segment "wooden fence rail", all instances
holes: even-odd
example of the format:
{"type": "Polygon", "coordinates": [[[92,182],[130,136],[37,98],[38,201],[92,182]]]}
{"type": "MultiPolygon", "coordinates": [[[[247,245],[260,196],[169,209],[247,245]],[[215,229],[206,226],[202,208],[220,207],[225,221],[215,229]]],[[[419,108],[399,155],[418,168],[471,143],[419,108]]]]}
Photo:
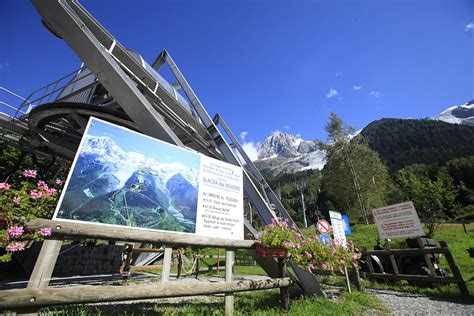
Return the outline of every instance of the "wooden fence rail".
{"type": "Polygon", "coordinates": [[[152,243],[177,246],[185,245],[188,246],[199,246],[227,248],[232,248],[249,249],[254,247],[254,240],[238,240],[208,237],[187,234],[140,229],[129,227],[117,227],[84,223],[62,221],[41,219],[36,219],[26,224],[27,228],[38,229],[45,227],[51,228],[55,237],[72,238],[78,239],[85,238],[90,238],[102,240],[108,240],[145,243],[152,243]]]}
{"type": "MultiPolygon", "coordinates": [[[[53,232],[52,238],[45,241],[26,289],[5,290],[0,292],[0,308],[24,309],[31,311],[43,306],[90,303],[145,299],[200,295],[207,295],[225,293],[225,313],[230,316],[233,312],[234,292],[280,288],[282,309],[286,309],[288,305],[288,292],[287,288],[296,283],[283,268],[277,278],[265,280],[248,280],[234,281],[233,277],[235,262],[234,258],[236,249],[246,249],[250,250],[255,248],[255,240],[233,240],[159,231],[152,231],[126,227],[113,227],[84,223],[39,219],[35,219],[25,225],[27,229],[51,228],[53,232]],[[163,266],[160,284],[148,285],[134,285],[113,287],[107,286],[89,286],[58,288],[48,288],[52,273],[62,242],[67,239],[93,239],[145,243],[164,245],[163,266]],[[200,283],[178,282],[180,281],[169,282],[169,275],[171,264],[172,250],[171,246],[217,247],[226,249],[225,262],[226,277],[224,282],[200,283]]],[[[149,249],[140,252],[154,252],[158,249],[149,249]]],[[[130,255],[135,249],[130,245],[129,249],[130,255]]]]}
{"type": "Polygon", "coordinates": [[[194,283],[174,282],[152,285],[132,285],[112,287],[113,286],[84,286],[68,288],[24,289],[6,290],[0,292],[0,306],[3,308],[25,308],[71,304],[80,304],[119,301],[175,297],[201,295],[208,295],[222,293],[229,293],[287,287],[294,283],[289,277],[265,280],[243,280],[228,282],[215,282],[207,284],[194,283]]]}

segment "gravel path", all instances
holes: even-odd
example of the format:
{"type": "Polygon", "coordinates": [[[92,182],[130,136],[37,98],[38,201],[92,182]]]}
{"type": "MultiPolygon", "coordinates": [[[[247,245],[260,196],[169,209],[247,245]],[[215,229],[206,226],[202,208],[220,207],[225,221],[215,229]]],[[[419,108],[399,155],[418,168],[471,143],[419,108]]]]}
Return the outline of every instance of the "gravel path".
{"type": "Polygon", "coordinates": [[[385,303],[392,311],[391,315],[447,315],[465,315],[474,316],[474,304],[468,305],[458,302],[453,302],[417,294],[384,290],[380,290],[368,289],[367,292],[372,293],[385,303]]]}

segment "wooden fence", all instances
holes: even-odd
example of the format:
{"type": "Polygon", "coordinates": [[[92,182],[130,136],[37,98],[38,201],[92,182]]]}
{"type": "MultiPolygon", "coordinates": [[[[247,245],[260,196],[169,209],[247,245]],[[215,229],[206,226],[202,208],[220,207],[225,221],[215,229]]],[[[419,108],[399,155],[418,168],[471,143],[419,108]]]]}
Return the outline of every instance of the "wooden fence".
{"type": "Polygon", "coordinates": [[[256,246],[253,240],[235,240],[195,236],[157,231],[148,231],[125,227],[114,227],[102,226],[86,223],[77,223],[37,219],[27,224],[27,228],[36,229],[47,226],[53,230],[53,238],[45,241],[26,289],[0,290],[0,308],[14,310],[36,310],[40,307],[58,305],[91,303],[117,301],[216,294],[225,293],[225,311],[227,315],[232,315],[234,298],[233,293],[247,291],[280,288],[282,309],[288,309],[288,287],[294,284],[293,278],[287,277],[285,260],[279,260],[279,278],[263,280],[243,280],[235,281],[233,277],[235,249],[252,249],[256,246]],[[57,288],[47,288],[63,239],[93,239],[160,244],[165,246],[163,262],[163,267],[160,284],[140,285],[125,285],[116,287],[104,286],[88,286],[57,288]],[[170,283],[169,279],[173,246],[217,247],[226,248],[225,259],[225,282],[192,284],[177,281],[170,283]]]}
{"type": "Polygon", "coordinates": [[[456,283],[458,286],[460,291],[463,296],[469,296],[469,292],[463,279],[459,269],[446,242],[444,241],[440,241],[441,248],[426,248],[394,249],[376,250],[366,251],[363,253],[369,270],[368,272],[362,272],[362,277],[372,279],[401,280],[405,280],[413,282],[440,283],[456,283]],[[401,257],[416,256],[422,256],[425,264],[429,271],[429,275],[417,275],[400,273],[400,263],[395,258],[395,256],[401,257]],[[434,254],[444,254],[447,260],[448,264],[453,276],[438,276],[429,256],[434,256],[434,254]],[[379,258],[388,256],[393,273],[377,272],[375,270],[371,258],[372,254],[379,258]]]}

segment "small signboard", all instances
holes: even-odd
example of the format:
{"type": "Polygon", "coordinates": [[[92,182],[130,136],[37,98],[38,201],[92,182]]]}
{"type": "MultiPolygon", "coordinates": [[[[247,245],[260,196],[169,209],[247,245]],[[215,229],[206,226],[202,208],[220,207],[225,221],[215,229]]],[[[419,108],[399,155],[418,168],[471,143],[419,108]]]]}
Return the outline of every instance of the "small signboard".
{"type": "Polygon", "coordinates": [[[317,229],[321,234],[325,234],[329,233],[331,229],[331,225],[325,220],[319,220],[317,223],[317,229]]]}
{"type": "Polygon", "coordinates": [[[344,230],[344,226],[341,214],[338,212],[333,211],[329,211],[330,218],[334,237],[334,240],[338,242],[340,246],[341,245],[345,247],[346,245],[346,236],[344,230]]]}
{"type": "Polygon", "coordinates": [[[415,237],[422,236],[425,234],[416,211],[413,202],[407,202],[396,204],[385,207],[371,210],[381,239],[400,238],[415,237]]]}
{"type": "Polygon", "coordinates": [[[139,229],[163,230],[179,233],[187,233],[205,236],[235,239],[243,239],[243,172],[241,168],[153,138],[114,124],[91,117],[87,126],[53,218],[59,220],[82,221],[100,225],[130,226],[139,229]]]}
{"type": "Polygon", "coordinates": [[[344,227],[344,231],[346,236],[349,235],[351,235],[352,232],[351,231],[349,220],[349,219],[348,215],[342,215],[342,218],[344,227]]]}
{"type": "Polygon", "coordinates": [[[321,234],[319,240],[321,244],[325,245],[330,246],[332,245],[332,241],[330,236],[326,234],[321,234]]]}

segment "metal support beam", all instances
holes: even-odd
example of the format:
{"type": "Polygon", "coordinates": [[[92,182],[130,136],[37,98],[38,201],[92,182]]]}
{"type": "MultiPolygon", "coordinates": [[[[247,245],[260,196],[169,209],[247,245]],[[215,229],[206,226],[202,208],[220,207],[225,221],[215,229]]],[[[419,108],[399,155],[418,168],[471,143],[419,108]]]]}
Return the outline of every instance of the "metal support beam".
{"type": "Polygon", "coordinates": [[[144,133],[183,147],[181,141],[156,111],[144,95],[138,90],[137,86],[121,67],[103,44],[105,39],[97,39],[71,6],[80,7],[79,3],[68,0],[51,1],[31,0],[39,13],[60,37],[65,41],[105,87],[114,97],[124,110],[144,133]]]}

